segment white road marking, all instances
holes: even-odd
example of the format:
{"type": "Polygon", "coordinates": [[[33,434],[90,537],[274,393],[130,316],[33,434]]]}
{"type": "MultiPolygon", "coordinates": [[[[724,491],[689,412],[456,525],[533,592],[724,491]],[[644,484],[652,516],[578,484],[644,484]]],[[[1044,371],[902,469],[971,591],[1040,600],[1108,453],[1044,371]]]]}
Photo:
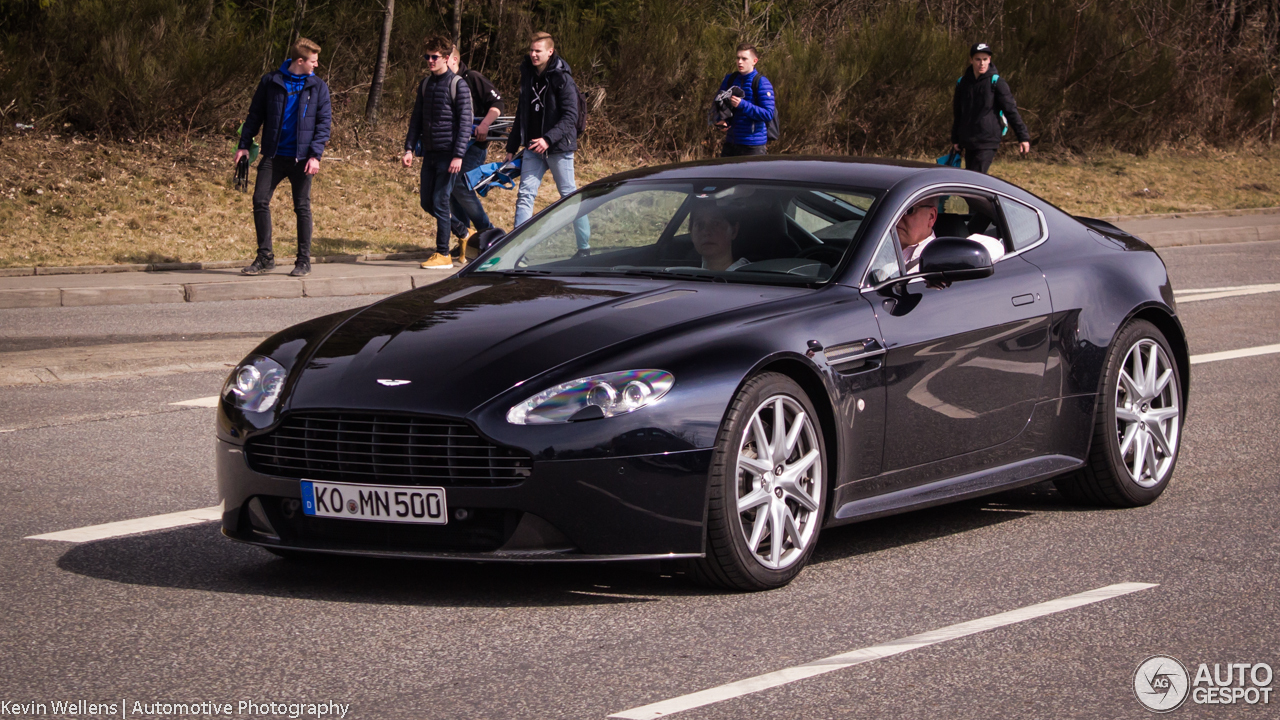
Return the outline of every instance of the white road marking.
{"type": "Polygon", "coordinates": [[[24,539],[64,541],[73,543],[88,542],[128,535],[201,523],[221,519],[222,509],[221,505],[212,507],[109,523],[62,531],[30,536],[24,539]]]}
{"type": "Polygon", "coordinates": [[[1189,359],[1190,364],[1196,364],[1262,355],[1280,353],[1280,344],[1276,344],[1235,350],[1196,355],[1192,355],[1189,359]]]}
{"type": "Polygon", "coordinates": [[[1150,583],[1122,583],[970,621],[868,647],[676,698],[619,712],[608,717],[629,720],[649,720],[738,697],[800,680],[932,645],[1125,595],[1158,586],[1150,583]]]}
{"type": "Polygon", "coordinates": [[[1273,292],[1280,291],[1280,283],[1264,284],[1228,287],[1182,290],[1175,290],[1175,298],[1179,304],[1183,303],[1273,292]]]}
{"type": "Polygon", "coordinates": [[[170,405],[198,407],[217,408],[220,397],[215,395],[215,396],[206,397],[171,403],[170,405]]]}

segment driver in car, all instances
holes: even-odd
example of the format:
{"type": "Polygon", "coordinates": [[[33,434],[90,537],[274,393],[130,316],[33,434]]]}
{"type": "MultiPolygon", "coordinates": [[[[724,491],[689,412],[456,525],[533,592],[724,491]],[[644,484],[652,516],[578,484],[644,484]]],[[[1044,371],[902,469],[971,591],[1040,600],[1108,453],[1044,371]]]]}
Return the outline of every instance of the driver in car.
{"type": "MultiPolygon", "coordinates": [[[[902,250],[906,274],[918,272],[923,250],[927,244],[937,238],[932,230],[938,214],[936,203],[937,197],[918,201],[899,220],[896,226],[899,242],[902,250]]],[[[996,238],[981,234],[971,234],[968,239],[977,241],[986,247],[994,264],[1005,252],[1003,244],[996,238]]]]}
{"type": "Polygon", "coordinates": [[[695,249],[701,257],[703,269],[719,271],[732,271],[750,263],[746,258],[733,258],[733,241],[737,236],[740,224],[730,220],[724,209],[718,207],[712,202],[696,204],[691,213],[691,238],[695,249]]]}

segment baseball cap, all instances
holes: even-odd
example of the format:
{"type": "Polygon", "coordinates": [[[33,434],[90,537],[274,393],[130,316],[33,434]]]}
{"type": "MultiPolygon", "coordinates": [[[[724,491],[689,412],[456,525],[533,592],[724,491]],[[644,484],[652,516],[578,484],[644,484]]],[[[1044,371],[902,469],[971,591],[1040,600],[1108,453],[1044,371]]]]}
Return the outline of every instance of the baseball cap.
{"type": "Polygon", "coordinates": [[[985,53],[989,55],[994,55],[993,49],[987,43],[979,42],[971,47],[970,52],[970,57],[971,57],[979,53],[985,53]]]}

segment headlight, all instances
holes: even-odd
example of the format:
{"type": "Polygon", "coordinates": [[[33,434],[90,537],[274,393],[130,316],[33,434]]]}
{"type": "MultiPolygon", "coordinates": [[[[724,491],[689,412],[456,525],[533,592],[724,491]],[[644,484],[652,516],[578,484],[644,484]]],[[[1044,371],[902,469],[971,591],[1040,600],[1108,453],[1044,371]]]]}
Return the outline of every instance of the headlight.
{"type": "Polygon", "coordinates": [[[507,415],[508,422],[519,425],[546,424],[610,417],[631,412],[656,402],[668,392],[674,383],[674,377],[666,371],[649,369],[617,372],[583,378],[559,385],[542,392],[511,408],[507,415]]]}
{"type": "Polygon", "coordinates": [[[222,394],[223,399],[236,407],[249,412],[264,412],[272,408],[278,399],[288,373],[279,363],[265,356],[251,355],[235,369],[226,382],[222,394]]]}

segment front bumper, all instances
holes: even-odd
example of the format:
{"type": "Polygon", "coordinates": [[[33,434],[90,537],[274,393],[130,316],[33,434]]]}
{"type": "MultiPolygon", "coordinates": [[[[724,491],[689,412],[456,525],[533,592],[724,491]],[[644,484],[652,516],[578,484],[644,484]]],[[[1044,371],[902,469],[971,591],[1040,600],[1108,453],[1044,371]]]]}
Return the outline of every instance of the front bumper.
{"type": "Polygon", "coordinates": [[[505,561],[575,561],[702,557],[704,522],[710,449],[590,460],[534,461],[530,476],[516,485],[501,487],[447,487],[446,491],[449,510],[467,509],[467,520],[451,518],[447,525],[431,526],[311,517],[301,513],[301,480],[258,473],[249,466],[241,446],[218,439],[216,454],[219,491],[223,504],[223,533],[232,539],[268,547],[341,554],[505,561]]]}

